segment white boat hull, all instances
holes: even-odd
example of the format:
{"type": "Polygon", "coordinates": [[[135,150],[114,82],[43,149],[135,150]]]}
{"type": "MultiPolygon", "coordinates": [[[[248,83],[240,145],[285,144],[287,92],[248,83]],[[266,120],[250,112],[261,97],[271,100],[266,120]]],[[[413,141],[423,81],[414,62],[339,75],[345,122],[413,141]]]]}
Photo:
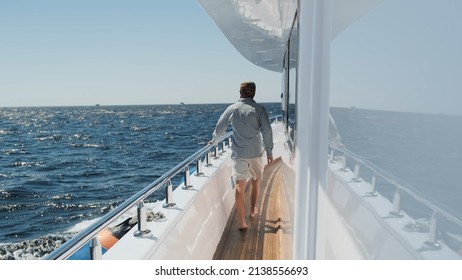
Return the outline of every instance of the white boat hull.
{"type": "Polygon", "coordinates": [[[128,233],[104,255],[102,259],[131,259],[135,260],[144,259],[211,259],[225,227],[234,202],[234,193],[231,183],[231,167],[230,150],[217,159],[212,159],[213,166],[203,168],[204,176],[191,176],[192,189],[184,190],[181,185],[173,191],[173,195],[175,206],[167,209],[162,207],[163,203],[157,204],[156,208],[150,210],[155,212],[160,211],[167,216],[167,220],[163,222],[154,222],[148,223],[148,229],[152,231],[149,235],[142,237],[135,237],[134,232],[138,229],[134,228],[128,233]]]}

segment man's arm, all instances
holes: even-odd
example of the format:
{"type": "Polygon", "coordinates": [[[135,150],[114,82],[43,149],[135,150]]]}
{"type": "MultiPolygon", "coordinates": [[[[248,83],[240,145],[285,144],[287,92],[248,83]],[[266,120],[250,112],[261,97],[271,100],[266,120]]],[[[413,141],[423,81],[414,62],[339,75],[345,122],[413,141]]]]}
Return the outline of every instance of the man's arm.
{"type": "Polygon", "coordinates": [[[228,127],[230,123],[231,119],[230,118],[230,112],[231,112],[228,107],[220,117],[217,123],[214,131],[212,135],[212,139],[210,142],[215,145],[218,143],[218,139],[222,136],[228,127]]]}
{"type": "Polygon", "coordinates": [[[273,148],[273,138],[271,125],[265,108],[263,106],[263,111],[260,117],[261,132],[262,134],[264,147],[266,151],[268,164],[271,164],[273,160],[272,150],[273,148]]]}

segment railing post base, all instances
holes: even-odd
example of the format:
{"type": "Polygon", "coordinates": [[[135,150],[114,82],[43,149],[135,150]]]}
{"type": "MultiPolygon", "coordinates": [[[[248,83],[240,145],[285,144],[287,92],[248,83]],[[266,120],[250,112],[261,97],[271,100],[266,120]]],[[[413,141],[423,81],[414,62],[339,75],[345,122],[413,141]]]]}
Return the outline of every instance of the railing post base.
{"type": "Polygon", "coordinates": [[[90,245],[90,259],[93,260],[102,260],[102,247],[100,242],[98,239],[98,237],[95,237],[91,240],[90,245]]]}
{"type": "Polygon", "coordinates": [[[186,166],[184,172],[184,184],[183,189],[188,190],[193,188],[193,187],[190,183],[190,179],[189,166],[186,166]]]}
{"type": "Polygon", "coordinates": [[[143,237],[151,233],[151,230],[147,229],[147,223],[146,225],[147,216],[146,209],[143,201],[140,201],[138,204],[137,208],[138,230],[134,232],[134,236],[139,237],[143,237]]]}
{"type": "Polygon", "coordinates": [[[171,181],[170,178],[167,182],[167,184],[165,189],[165,193],[166,199],[165,197],[166,202],[163,206],[163,208],[171,208],[175,206],[177,204],[172,202],[173,200],[173,186],[171,181]]]}
{"type": "Polygon", "coordinates": [[[400,211],[396,211],[398,212],[392,211],[390,211],[389,214],[394,218],[401,218],[405,215],[400,211]]]}
{"type": "Polygon", "coordinates": [[[441,250],[441,246],[438,242],[434,242],[434,243],[429,241],[425,241],[423,245],[418,249],[416,250],[420,252],[429,251],[436,251],[441,250]]]}

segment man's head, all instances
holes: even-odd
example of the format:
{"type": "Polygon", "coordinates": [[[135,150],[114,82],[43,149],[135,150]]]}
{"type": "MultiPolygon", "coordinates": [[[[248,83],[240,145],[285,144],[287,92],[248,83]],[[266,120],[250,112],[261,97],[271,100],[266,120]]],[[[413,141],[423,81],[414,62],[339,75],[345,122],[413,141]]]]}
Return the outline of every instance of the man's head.
{"type": "Polygon", "coordinates": [[[254,82],[243,82],[240,86],[240,97],[243,98],[254,98],[256,90],[256,86],[254,82]]]}

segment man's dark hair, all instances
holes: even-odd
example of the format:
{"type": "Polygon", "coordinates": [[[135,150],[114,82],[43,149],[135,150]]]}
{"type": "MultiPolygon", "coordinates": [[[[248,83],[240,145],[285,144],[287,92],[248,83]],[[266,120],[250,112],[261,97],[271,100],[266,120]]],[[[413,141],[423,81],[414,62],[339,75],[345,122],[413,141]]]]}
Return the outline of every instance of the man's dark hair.
{"type": "Polygon", "coordinates": [[[240,97],[243,98],[254,98],[256,90],[256,86],[254,82],[243,82],[240,86],[240,97]]]}

